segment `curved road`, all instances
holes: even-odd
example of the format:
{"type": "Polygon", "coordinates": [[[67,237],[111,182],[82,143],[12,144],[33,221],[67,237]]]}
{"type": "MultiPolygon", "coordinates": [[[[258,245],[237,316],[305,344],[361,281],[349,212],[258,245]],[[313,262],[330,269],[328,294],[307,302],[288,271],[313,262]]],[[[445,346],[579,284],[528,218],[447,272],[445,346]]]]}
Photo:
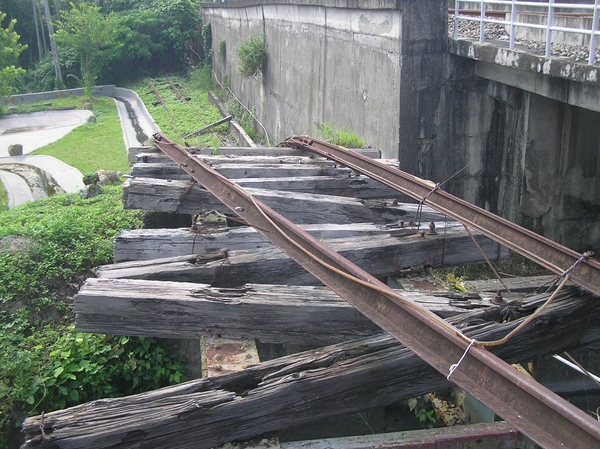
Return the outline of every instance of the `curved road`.
{"type": "MultiPolygon", "coordinates": [[[[24,177],[1,169],[4,164],[21,164],[36,167],[46,172],[65,192],[74,193],[84,189],[81,172],[53,157],[40,155],[26,156],[36,149],[47,145],[63,137],[77,127],[91,120],[93,112],[85,110],[65,110],[63,111],[47,111],[28,114],[16,114],[0,119],[0,181],[4,184],[9,196],[9,208],[36,199],[24,177]],[[10,157],[8,153],[9,144],[22,144],[24,156],[10,157]]],[[[130,147],[143,145],[150,136],[159,130],[136,93],[127,89],[115,88],[118,95],[115,100],[122,127],[125,150],[130,147]]]]}
{"type": "Polygon", "coordinates": [[[34,200],[33,194],[24,178],[14,173],[0,169],[0,180],[4,185],[7,192],[8,200],[8,207],[9,209],[26,202],[34,200]]]}

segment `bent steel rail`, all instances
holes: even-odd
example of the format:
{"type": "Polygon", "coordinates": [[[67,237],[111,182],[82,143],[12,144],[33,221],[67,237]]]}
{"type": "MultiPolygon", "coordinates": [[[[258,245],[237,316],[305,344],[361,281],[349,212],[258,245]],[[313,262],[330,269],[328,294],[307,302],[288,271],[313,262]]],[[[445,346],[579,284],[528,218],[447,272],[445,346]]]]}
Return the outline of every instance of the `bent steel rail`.
{"type": "Polygon", "coordinates": [[[600,446],[600,424],[580,410],[524,375],[486,350],[475,345],[457,330],[427,310],[406,299],[277,213],[189,153],[181,146],[159,133],[154,136],[155,144],[194,179],[294,260],[378,325],[412,350],[428,364],[466,390],[534,441],[546,448],[560,448],[581,449],[600,446]]]}
{"type": "Polygon", "coordinates": [[[340,147],[306,136],[294,136],[285,140],[288,146],[309,151],[339,163],[378,181],[475,229],[488,237],[559,275],[568,273],[573,281],[594,293],[600,294],[600,262],[590,258],[591,253],[581,254],[476,206],[439,189],[439,185],[419,178],[347,149],[340,147]]]}

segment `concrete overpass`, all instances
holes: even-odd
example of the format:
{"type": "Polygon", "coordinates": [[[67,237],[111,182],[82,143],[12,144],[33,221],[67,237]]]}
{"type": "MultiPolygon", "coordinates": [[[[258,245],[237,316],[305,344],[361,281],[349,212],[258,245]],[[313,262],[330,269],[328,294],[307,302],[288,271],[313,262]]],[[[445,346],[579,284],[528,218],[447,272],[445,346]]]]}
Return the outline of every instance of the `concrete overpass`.
{"type": "Polygon", "coordinates": [[[600,89],[596,65],[526,53],[505,43],[448,38],[448,4],[446,0],[380,0],[365,2],[353,0],[244,0],[235,2],[202,4],[203,23],[211,25],[214,78],[231,89],[270,132],[271,140],[281,140],[291,134],[317,134],[319,124],[350,128],[389,158],[399,158],[402,170],[440,183],[461,171],[443,186],[446,190],[577,250],[600,250],[600,89]],[[264,34],[268,45],[266,71],[259,77],[245,78],[239,75],[236,48],[249,37],[264,34]]]}

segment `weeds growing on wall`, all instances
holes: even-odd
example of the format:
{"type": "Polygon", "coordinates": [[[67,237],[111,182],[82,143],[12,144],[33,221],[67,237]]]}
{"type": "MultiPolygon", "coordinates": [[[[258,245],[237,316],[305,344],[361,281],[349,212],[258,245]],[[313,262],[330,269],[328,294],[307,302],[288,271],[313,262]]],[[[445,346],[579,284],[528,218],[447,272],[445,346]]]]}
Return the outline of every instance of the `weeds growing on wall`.
{"type": "Polygon", "coordinates": [[[202,39],[203,50],[205,58],[203,63],[207,65],[212,65],[212,35],[211,24],[209,23],[203,26],[201,35],[202,39]]]}
{"type": "Polygon", "coordinates": [[[225,61],[226,59],[226,52],[227,54],[226,47],[226,42],[222,40],[222,41],[219,42],[218,49],[218,54],[222,61],[225,61]]]}
{"type": "Polygon", "coordinates": [[[267,47],[266,40],[264,35],[250,37],[237,48],[237,52],[240,60],[239,73],[246,78],[260,75],[266,69],[267,53],[267,47]]]}

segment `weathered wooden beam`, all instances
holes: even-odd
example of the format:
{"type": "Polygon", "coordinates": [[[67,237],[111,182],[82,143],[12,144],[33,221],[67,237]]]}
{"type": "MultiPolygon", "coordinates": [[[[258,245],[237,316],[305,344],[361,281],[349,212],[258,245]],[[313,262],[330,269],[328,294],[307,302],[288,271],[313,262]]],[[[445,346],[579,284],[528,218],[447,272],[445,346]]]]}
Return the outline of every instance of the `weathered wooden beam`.
{"type": "MultiPolygon", "coordinates": [[[[226,338],[257,339],[263,342],[321,346],[382,332],[378,327],[326,287],[316,286],[290,286],[259,284],[247,284],[238,288],[215,288],[205,284],[123,279],[101,279],[89,278],[84,284],[75,297],[76,322],[78,331],[82,332],[189,339],[216,335],[226,338]]],[[[403,291],[403,295],[444,318],[466,312],[472,306],[472,302],[454,301],[450,304],[452,295],[445,296],[403,291]]],[[[493,293],[487,293],[478,302],[478,307],[490,306],[493,293]]]]}
{"type": "MultiPolygon", "coordinates": [[[[264,438],[257,438],[252,441],[246,441],[239,445],[245,449],[375,449],[383,448],[398,449],[454,449],[477,448],[498,448],[539,449],[539,446],[532,442],[507,422],[494,422],[492,423],[481,423],[439,428],[414,430],[329,438],[298,441],[286,441],[280,443],[276,437],[264,438]]],[[[231,449],[231,444],[227,443],[214,449],[231,449]]]]}
{"type": "MultiPolygon", "coordinates": [[[[314,165],[314,164],[334,166],[338,164],[323,157],[305,152],[293,154],[280,154],[276,151],[271,153],[257,154],[248,154],[231,152],[222,154],[218,152],[199,154],[193,154],[193,157],[202,161],[210,165],[219,165],[225,163],[241,163],[249,165],[258,164],[281,164],[314,165]]],[[[149,152],[141,152],[137,154],[137,163],[141,165],[148,162],[155,163],[159,162],[164,165],[177,166],[177,164],[163,152],[155,149],[149,152]]],[[[388,161],[394,165],[394,160],[382,159],[379,161],[388,161]]]]}
{"type": "MultiPolygon", "coordinates": [[[[283,156],[309,156],[309,153],[303,150],[299,150],[285,147],[222,147],[218,148],[191,148],[187,150],[198,156],[224,155],[243,156],[270,156],[274,157],[283,156]]],[[[157,147],[132,147],[128,149],[128,159],[130,163],[134,163],[138,160],[138,156],[142,153],[149,155],[162,153],[157,147]]],[[[378,149],[365,148],[363,149],[355,149],[356,152],[376,159],[381,157],[381,153],[378,149]]]]}
{"type": "MultiPolygon", "coordinates": [[[[221,287],[235,287],[247,283],[313,285],[318,282],[313,276],[299,266],[279,249],[263,248],[258,250],[230,251],[223,254],[223,258],[206,261],[196,255],[182,256],[177,258],[157,259],[150,261],[135,261],[101,266],[96,270],[97,277],[108,278],[123,278],[205,283],[221,287]]],[[[416,235],[404,237],[387,237],[375,238],[371,236],[349,239],[345,238],[328,240],[327,244],[333,249],[374,276],[384,276],[401,270],[406,267],[456,265],[483,261],[483,257],[463,228],[450,228],[446,232],[421,238],[416,235]]],[[[495,260],[508,254],[496,243],[478,234],[475,238],[489,259],[495,260]]]]}
{"type": "Polygon", "coordinates": [[[341,177],[319,176],[311,176],[309,177],[254,178],[231,179],[231,181],[244,188],[259,188],[271,190],[279,190],[293,192],[299,192],[357,198],[360,199],[407,199],[404,195],[400,194],[396,191],[370,178],[362,176],[345,176],[341,177]]]}
{"type": "MultiPolygon", "coordinates": [[[[396,206],[389,202],[361,200],[336,196],[305,193],[298,193],[251,188],[247,191],[292,221],[299,224],[316,223],[357,223],[361,222],[390,223],[413,218],[400,203],[396,206]]],[[[127,209],[140,209],[161,212],[174,212],[186,214],[194,214],[214,210],[230,215],[230,210],[211,194],[196,184],[188,182],[141,178],[127,180],[124,186],[124,204],[127,209]]],[[[436,220],[433,216],[423,215],[422,221],[436,220]]],[[[440,214],[435,215],[439,221],[440,214]]]]}
{"type": "MultiPolygon", "coordinates": [[[[300,170],[295,166],[277,166],[265,170],[258,168],[251,170],[242,167],[241,171],[248,173],[247,177],[238,179],[230,178],[233,183],[245,188],[259,188],[269,190],[276,190],[339,196],[363,199],[398,199],[406,197],[398,192],[370,178],[362,176],[352,176],[348,173],[331,176],[313,175],[298,172],[313,171],[306,169],[300,170]],[[249,177],[257,174],[261,177],[249,177]]],[[[164,170],[162,165],[157,170],[133,170],[134,177],[144,177],[151,178],[190,181],[191,177],[184,172],[180,174],[164,170]]],[[[227,174],[231,170],[226,168],[219,171],[227,174]]],[[[241,173],[232,173],[236,176],[241,173]]]]}
{"type": "MultiPolygon", "coordinates": [[[[340,167],[327,161],[309,164],[287,163],[273,162],[275,163],[250,164],[239,162],[235,159],[211,165],[215,170],[230,179],[247,178],[303,177],[324,176],[337,177],[347,177],[352,174],[349,169],[340,167]]],[[[151,178],[190,181],[191,177],[175,164],[157,163],[140,163],[133,166],[132,175],[137,178],[151,178]]]]}
{"type": "Polygon", "coordinates": [[[233,116],[229,115],[225,117],[202,128],[198,130],[191,133],[189,133],[184,136],[185,138],[194,137],[202,134],[212,129],[217,126],[230,121],[232,120],[233,116]]]}
{"type": "MultiPolygon", "coordinates": [[[[243,250],[254,250],[262,248],[273,248],[272,243],[254,229],[246,226],[236,227],[214,226],[209,223],[205,224],[200,223],[195,231],[190,228],[162,229],[146,229],[124,230],[120,232],[115,241],[114,250],[114,262],[145,260],[215,252],[225,247],[232,251],[243,250]]],[[[391,236],[398,237],[415,235],[417,231],[415,227],[412,228],[369,223],[357,223],[353,224],[308,224],[300,226],[317,239],[345,238],[349,239],[361,236],[372,236],[376,238],[382,236],[391,236]]],[[[439,234],[446,228],[461,226],[455,222],[436,222],[436,228],[439,234]]],[[[422,225],[421,229],[428,227],[422,225]]]]}
{"type": "MultiPolygon", "coordinates": [[[[198,380],[155,391],[122,398],[102,400],[26,419],[22,427],[27,441],[21,448],[130,448],[134,447],[209,448],[232,441],[245,439],[286,428],[310,423],[329,416],[338,416],[400,401],[451,386],[448,380],[391,337],[381,335],[281,358],[250,367],[239,373],[198,380]]],[[[510,362],[523,361],[540,354],[562,351],[583,341],[591,342],[600,339],[600,313],[595,296],[588,295],[557,300],[542,314],[505,345],[492,348],[495,354],[510,362]]],[[[495,322],[472,327],[468,323],[501,319],[502,307],[493,307],[480,312],[468,313],[451,320],[471,338],[481,341],[495,340],[516,327],[521,320],[500,324],[495,322]]]]}
{"type": "MultiPolygon", "coordinates": [[[[240,173],[246,177],[269,177],[304,174],[304,176],[317,175],[344,176],[350,174],[350,170],[341,165],[324,158],[312,155],[300,156],[244,156],[222,155],[207,155],[196,157],[228,177],[240,177],[240,173]]],[[[190,179],[186,172],[163,153],[141,153],[137,163],[133,164],[132,173],[133,177],[153,177],[165,179],[190,179]]],[[[384,164],[397,167],[399,161],[390,159],[380,160],[384,164]]]]}

